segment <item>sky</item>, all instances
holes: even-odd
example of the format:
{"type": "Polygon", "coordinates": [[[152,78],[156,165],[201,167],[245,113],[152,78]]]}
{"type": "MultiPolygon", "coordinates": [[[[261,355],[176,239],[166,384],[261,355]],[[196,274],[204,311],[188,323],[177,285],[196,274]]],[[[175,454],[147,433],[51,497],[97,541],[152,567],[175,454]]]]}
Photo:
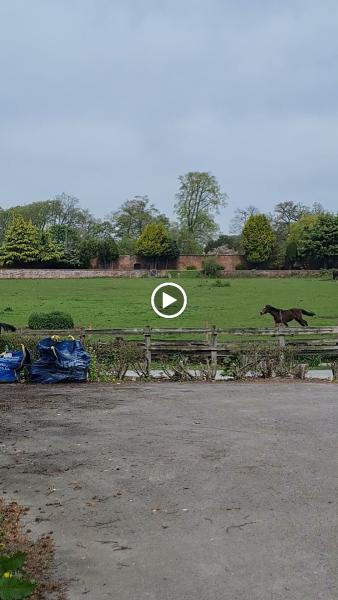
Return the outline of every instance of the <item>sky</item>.
{"type": "Polygon", "coordinates": [[[252,205],[268,213],[277,202],[289,200],[306,204],[320,202],[328,209],[337,209],[338,168],[338,1],[332,0],[142,0],[0,0],[0,206],[4,207],[48,199],[63,191],[75,196],[98,217],[104,217],[133,195],[146,195],[163,211],[172,216],[179,176],[188,171],[211,171],[229,197],[228,206],[219,217],[221,229],[227,232],[234,209],[252,205]]]}

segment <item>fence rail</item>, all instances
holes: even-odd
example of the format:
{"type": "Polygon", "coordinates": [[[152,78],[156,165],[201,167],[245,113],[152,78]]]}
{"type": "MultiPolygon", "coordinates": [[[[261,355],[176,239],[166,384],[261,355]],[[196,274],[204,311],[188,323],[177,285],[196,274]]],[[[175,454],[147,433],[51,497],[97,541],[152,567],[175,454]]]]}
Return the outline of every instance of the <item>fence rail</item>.
{"type": "Polygon", "coordinates": [[[28,336],[41,337],[51,335],[65,336],[70,335],[84,340],[92,336],[101,337],[106,336],[117,339],[132,337],[140,338],[137,343],[144,349],[144,355],[147,368],[150,369],[151,363],[167,357],[179,354],[187,356],[192,360],[209,359],[213,368],[226,357],[235,355],[242,348],[254,337],[258,343],[270,340],[271,344],[274,338],[281,348],[288,347],[292,348],[296,355],[303,356],[317,355],[322,356],[338,357],[338,326],[311,327],[303,328],[294,327],[258,328],[219,328],[214,326],[206,328],[195,328],[183,327],[179,328],[153,327],[118,328],[103,329],[79,328],[68,330],[34,330],[23,328],[17,330],[17,336],[28,336]],[[194,336],[202,336],[203,340],[194,339],[194,336]],[[330,336],[327,340],[321,336],[330,336]],[[183,339],[177,339],[183,335],[183,339]],[[187,339],[187,335],[192,337],[187,339]]]}

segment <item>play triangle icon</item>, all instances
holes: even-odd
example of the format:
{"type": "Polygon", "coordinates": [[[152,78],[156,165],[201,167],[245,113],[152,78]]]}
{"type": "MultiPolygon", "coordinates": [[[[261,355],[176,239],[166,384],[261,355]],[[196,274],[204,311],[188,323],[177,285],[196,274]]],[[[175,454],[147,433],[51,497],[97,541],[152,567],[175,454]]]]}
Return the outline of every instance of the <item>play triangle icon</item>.
{"type": "Polygon", "coordinates": [[[174,303],[177,302],[177,299],[170,295],[165,292],[163,292],[162,295],[162,308],[165,309],[174,303]]]}

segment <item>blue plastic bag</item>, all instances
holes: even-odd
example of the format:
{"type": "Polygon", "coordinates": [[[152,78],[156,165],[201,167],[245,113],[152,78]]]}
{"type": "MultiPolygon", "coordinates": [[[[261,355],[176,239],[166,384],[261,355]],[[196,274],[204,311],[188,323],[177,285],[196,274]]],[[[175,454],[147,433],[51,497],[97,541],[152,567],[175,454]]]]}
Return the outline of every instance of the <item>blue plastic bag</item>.
{"type": "Polygon", "coordinates": [[[20,381],[20,371],[24,365],[26,361],[26,350],[23,345],[21,351],[7,351],[1,354],[0,355],[0,383],[14,383],[20,381]]]}
{"type": "Polygon", "coordinates": [[[89,353],[85,351],[80,341],[74,339],[70,339],[58,341],[49,337],[39,341],[37,348],[39,358],[28,369],[30,381],[36,383],[82,382],[87,381],[90,362],[90,357],[89,353]]]}

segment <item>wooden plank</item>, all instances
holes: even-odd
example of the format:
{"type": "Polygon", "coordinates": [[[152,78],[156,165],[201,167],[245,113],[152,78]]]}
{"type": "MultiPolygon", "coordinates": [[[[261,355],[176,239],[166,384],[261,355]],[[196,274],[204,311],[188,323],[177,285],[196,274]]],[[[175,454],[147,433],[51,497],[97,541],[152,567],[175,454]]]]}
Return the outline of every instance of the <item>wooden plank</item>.
{"type": "MultiPolygon", "coordinates": [[[[214,333],[241,336],[247,335],[262,336],[284,336],[307,335],[338,334],[338,326],[323,326],[319,327],[312,327],[300,328],[296,327],[266,328],[174,328],[150,328],[152,335],[160,334],[165,335],[198,334],[210,334],[214,333]]],[[[147,328],[143,327],[136,327],[134,328],[116,328],[92,329],[76,328],[69,330],[53,330],[49,329],[41,330],[32,330],[28,328],[21,328],[17,330],[18,333],[30,335],[47,335],[51,334],[60,335],[77,334],[82,333],[86,335],[143,335],[147,328]]]]}

